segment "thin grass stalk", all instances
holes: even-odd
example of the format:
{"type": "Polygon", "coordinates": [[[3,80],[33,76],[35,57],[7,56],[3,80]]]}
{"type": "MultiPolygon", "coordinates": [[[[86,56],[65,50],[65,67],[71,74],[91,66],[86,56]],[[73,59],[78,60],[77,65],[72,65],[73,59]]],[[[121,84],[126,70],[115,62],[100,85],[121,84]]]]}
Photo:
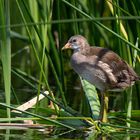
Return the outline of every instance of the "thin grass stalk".
{"type": "MultiPolygon", "coordinates": [[[[43,79],[43,75],[42,75],[42,72],[40,72],[40,76],[39,76],[39,84],[38,84],[38,90],[37,90],[37,100],[36,100],[36,105],[35,105],[35,113],[37,113],[38,110],[38,107],[39,107],[39,95],[40,95],[40,91],[41,91],[42,79],[43,79]]],[[[43,56],[42,56],[42,64],[43,64],[43,60],[44,60],[44,53],[43,53],[43,56]]],[[[44,51],[43,51],[44,52],[44,51]]]]}
{"type": "MultiPolygon", "coordinates": [[[[0,35],[1,33],[0,37],[1,53],[1,57],[3,70],[4,82],[5,91],[6,103],[8,105],[10,105],[11,89],[11,45],[10,32],[10,28],[4,28],[0,30],[0,35]]],[[[0,3],[0,15],[1,19],[0,22],[2,25],[6,25],[6,26],[10,27],[10,1],[8,0],[1,0],[0,3]]],[[[10,114],[10,110],[11,109],[7,108],[7,116],[9,119],[11,115],[10,114]]]]}
{"type": "MultiPolygon", "coordinates": [[[[133,61],[132,63],[133,57],[131,54],[132,51],[129,45],[128,45],[127,49],[123,51],[124,55],[123,55],[125,59],[126,59],[130,66],[132,66],[133,61]],[[126,53],[125,54],[125,52],[126,52],[126,53]]],[[[125,31],[126,36],[123,36],[127,39],[125,40],[131,40],[132,43],[133,41],[133,37],[131,37],[132,32],[131,34],[130,30],[126,31],[128,32],[125,31]]],[[[128,7],[128,6],[127,2],[124,2],[125,6],[128,7]]],[[[123,31],[126,29],[122,30],[123,31]]],[[[135,50],[134,49],[134,51],[135,51],[135,50]]]]}
{"type": "MultiPolygon", "coordinates": [[[[117,20],[125,20],[123,21],[128,20],[133,21],[133,20],[135,21],[140,20],[140,16],[130,16],[132,17],[128,16],[122,16],[115,18],[117,17],[112,17],[108,16],[110,17],[94,17],[94,19],[85,18],[69,19],[54,20],[45,22],[41,21],[37,22],[27,22],[26,24],[20,23],[12,24],[8,26],[6,25],[0,25],[0,28],[8,28],[6,27],[11,28],[20,28],[26,26],[24,25],[30,26],[49,24],[56,24],[69,23],[78,22],[82,22],[86,21],[84,22],[99,21],[108,21],[112,20],[110,21],[117,20]]],[[[25,38],[26,40],[26,37],[25,38]]]]}
{"type": "Polygon", "coordinates": [[[127,110],[127,114],[126,118],[127,120],[127,124],[126,122],[127,127],[131,127],[131,124],[128,122],[131,120],[131,116],[132,104],[132,92],[133,88],[131,86],[130,89],[128,93],[126,94],[128,94],[127,99],[128,97],[127,102],[128,103],[127,110]]]}
{"type": "MultiPolygon", "coordinates": [[[[57,75],[56,71],[52,62],[52,60],[47,49],[45,49],[45,53],[47,57],[49,62],[52,69],[52,71],[54,75],[55,79],[60,91],[64,105],[67,106],[67,103],[65,98],[64,93],[62,89],[61,84],[57,75]]],[[[41,37],[38,29],[36,25],[34,26],[36,33],[37,33],[41,43],[43,46],[43,41],[41,37]]],[[[35,22],[34,21],[27,7],[25,2],[24,1],[20,1],[23,2],[23,6],[24,5],[31,20],[31,21],[35,22]]],[[[43,74],[44,80],[45,79],[47,78],[45,77],[44,76],[46,75],[43,74]]],[[[46,79],[45,82],[47,82],[46,79]]],[[[47,88],[49,86],[48,84],[47,88]]],[[[26,22],[25,23],[26,25],[26,22]]],[[[26,27],[27,29],[27,26],[26,27]]]]}
{"type": "MultiPolygon", "coordinates": [[[[112,7],[114,10],[114,12],[110,9],[113,15],[113,12],[116,18],[117,18],[121,16],[120,10],[118,8],[114,7],[115,6],[111,4],[111,6],[110,3],[107,4],[110,5],[109,7],[111,8],[112,7]]],[[[118,45],[119,47],[118,48],[120,56],[123,56],[123,52],[126,52],[122,50],[124,50],[127,48],[122,47],[122,43],[120,39],[116,38],[117,43],[118,41],[118,45]]],[[[121,30],[121,26],[122,24],[120,20],[116,20],[116,27],[115,25],[117,33],[120,35],[122,31],[121,30]]],[[[117,1],[118,6],[119,5],[118,0],[117,1]]]]}
{"type": "MultiPolygon", "coordinates": [[[[75,22],[73,23],[74,27],[73,25],[74,29],[74,34],[79,34],[79,30],[77,22],[75,22]]],[[[72,15],[72,19],[73,19],[77,18],[77,11],[74,10],[72,15]]],[[[76,5],[77,1],[73,0],[71,2],[76,8],[76,5]]]]}
{"type": "MultiPolygon", "coordinates": [[[[128,122],[126,123],[128,127],[131,127],[131,124],[129,122],[131,118],[132,114],[131,115],[132,105],[132,92],[133,88],[131,86],[130,91],[128,94],[128,103],[127,114],[127,118],[128,122]]],[[[137,50],[135,50],[134,53],[133,66],[133,68],[135,68],[137,55],[137,50]]],[[[138,37],[135,45],[137,48],[138,46],[138,39],[139,41],[138,37]]]]}
{"type": "Polygon", "coordinates": [[[17,105],[20,105],[20,101],[19,100],[13,87],[13,85],[11,85],[11,90],[14,97],[17,103],[17,105]]]}
{"type": "MultiPolygon", "coordinates": [[[[59,39],[58,37],[60,44],[58,44],[59,46],[58,45],[59,51],[60,65],[60,72],[59,72],[61,79],[62,87],[65,92],[64,76],[64,67],[62,53],[60,45],[62,40],[62,35],[61,31],[62,29],[61,24],[58,24],[58,35],[59,39]]],[[[57,13],[58,21],[61,21],[61,17],[60,13],[61,11],[60,6],[61,8],[60,4],[61,6],[61,0],[58,0],[57,3],[57,13]]]]}
{"type": "Polygon", "coordinates": [[[39,118],[50,122],[60,126],[65,127],[70,129],[75,130],[75,128],[62,123],[48,118],[46,117],[42,117],[44,116],[39,115],[29,112],[20,110],[15,108],[15,107],[2,103],[0,103],[0,105],[14,110],[21,112],[25,114],[26,114],[39,118]]]}

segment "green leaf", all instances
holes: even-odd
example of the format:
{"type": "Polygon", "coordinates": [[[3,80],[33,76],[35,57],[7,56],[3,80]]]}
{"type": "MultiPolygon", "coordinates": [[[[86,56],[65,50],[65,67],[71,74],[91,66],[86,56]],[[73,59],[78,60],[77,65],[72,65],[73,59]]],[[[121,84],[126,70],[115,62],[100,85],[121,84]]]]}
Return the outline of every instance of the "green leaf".
{"type": "MultiPolygon", "coordinates": [[[[7,105],[10,105],[10,101],[11,87],[11,45],[10,32],[10,28],[6,27],[8,28],[4,28],[0,29],[0,40],[1,58],[3,71],[4,81],[5,94],[6,102],[7,105]]],[[[10,26],[10,4],[9,0],[1,0],[0,3],[0,17],[1,17],[0,21],[0,25],[6,26],[10,26]]],[[[7,115],[9,119],[10,117],[10,109],[7,109],[7,115]]]]}
{"type": "Polygon", "coordinates": [[[85,94],[90,105],[91,110],[92,118],[96,120],[99,118],[100,110],[100,104],[97,92],[95,86],[91,84],[85,80],[83,80],[81,79],[82,84],[85,94]]]}

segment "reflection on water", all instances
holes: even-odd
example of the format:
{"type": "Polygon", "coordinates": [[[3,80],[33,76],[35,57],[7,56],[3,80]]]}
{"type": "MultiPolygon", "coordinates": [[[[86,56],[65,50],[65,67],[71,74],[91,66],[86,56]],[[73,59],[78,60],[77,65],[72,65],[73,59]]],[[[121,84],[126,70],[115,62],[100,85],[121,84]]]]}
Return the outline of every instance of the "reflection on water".
{"type": "Polygon", "coordinates": [[[4,139],[9,140],[45,140],[48,136],[41,131],[42,130],[30,129],[2,129],[4,130],[0,130],[0,140],[6,140],[4,139]]]}
{"type": "Polygon", "coordinates": [[[50,128],[42,129],[35,129],[19,128],[21,129],[13,128],[9,129],[11,128],[6,129],[1,127],[0,130],[0,140],[49,140],[47,139],[51,140],[55,139],[60,140],[68,139],[85,140],[120,140],[139,140],[140,138],[140,134],[135,132],[131,133],[126,132],[122,132],[106,134],[99,134],[97,131],[93,130],[86,131],[78,130],[74,131],[66,130],[62,132],[62,131],[57,129],[56,131],[54,128],[53,133],[52,131],[50,135],[48,129],[50,128]],[[60,133],[57,133],[58,132],[60,133]]]}

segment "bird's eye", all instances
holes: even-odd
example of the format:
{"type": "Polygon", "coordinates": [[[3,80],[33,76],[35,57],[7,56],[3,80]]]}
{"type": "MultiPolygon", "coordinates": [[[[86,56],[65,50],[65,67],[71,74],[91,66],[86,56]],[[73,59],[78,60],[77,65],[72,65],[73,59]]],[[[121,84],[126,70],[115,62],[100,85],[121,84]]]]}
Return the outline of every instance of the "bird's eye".
{"type": "Polygon", "coordinates": [[[73,38],[73,42],[76,42],[78,40],[74,39],[73,38]]]}

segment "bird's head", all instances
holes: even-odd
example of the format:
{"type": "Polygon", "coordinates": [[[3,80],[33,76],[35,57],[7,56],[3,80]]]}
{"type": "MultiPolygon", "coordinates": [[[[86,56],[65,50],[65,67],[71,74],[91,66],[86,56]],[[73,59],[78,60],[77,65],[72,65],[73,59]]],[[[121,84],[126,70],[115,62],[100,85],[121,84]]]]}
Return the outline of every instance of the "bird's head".
{"type": "Polygon", "coordinates": [[[62,49],[62,50],[69,49],[73,49],[74,51],[78,51],[83,49],[86,47],[84,46],[89,46],[88,42],[87,41],[83,36],[79,35],[74,35],[76,36],[72,36],[65,45],[62,49]]]}

